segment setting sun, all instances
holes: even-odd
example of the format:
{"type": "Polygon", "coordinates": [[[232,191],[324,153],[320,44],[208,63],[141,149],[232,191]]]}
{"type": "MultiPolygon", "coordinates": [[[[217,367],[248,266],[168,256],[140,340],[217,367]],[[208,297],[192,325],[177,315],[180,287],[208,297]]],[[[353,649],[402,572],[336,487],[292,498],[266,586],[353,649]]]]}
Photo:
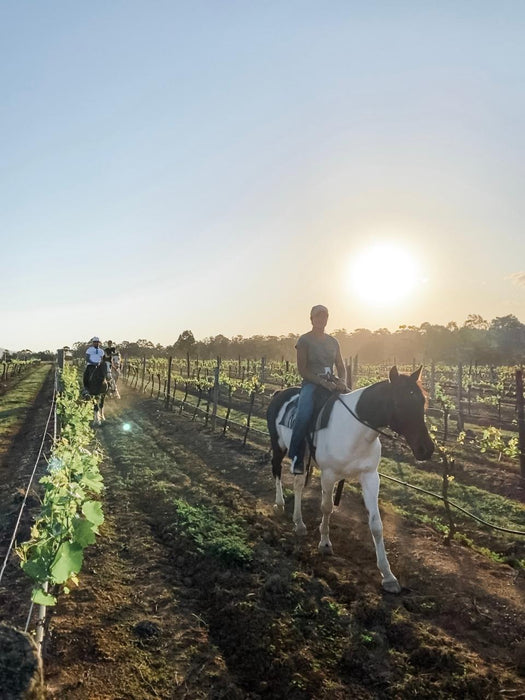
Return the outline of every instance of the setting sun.
{"type": "Polygon", "coordinates": [[[352,291],[358,294],[360,298],[374,306],[389,306],[407,297],[414,288],[418,280],[417,273],[417,265],[413,256],[406,250],[393,244],[381,243],[365,249],[352,261],[350,271],[350,283],[352,291]]]}

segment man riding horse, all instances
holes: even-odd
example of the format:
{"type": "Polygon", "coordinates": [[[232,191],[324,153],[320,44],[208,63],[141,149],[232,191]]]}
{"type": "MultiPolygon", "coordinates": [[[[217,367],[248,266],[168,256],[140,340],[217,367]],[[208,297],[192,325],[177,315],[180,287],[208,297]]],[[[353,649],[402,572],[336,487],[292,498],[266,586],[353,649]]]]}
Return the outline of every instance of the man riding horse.
{"type": "Polygon", "coordinates": [[[98,336],[94,336],[91,340],[91,344],[87,349],[85,354],[86,362],[86,367],[83,376],[83,385],[82,396],[88,399],[90,395],[89,387],[90,381],[94,371],[103,359],[105,354],[104,350],[100,346],[100,339],[98,336]]]}
{"type": "Polygon", "coordinates": [[[304,473],[304,464],[305,442],[314,407],[314,393],[318,385],[330,391],[344,393],[348,391],[346,384],[346,371],[337,340],[324,332],[328,319],[328,309],[322,305],[316,305],[311,310],[310,317],[312,325],[312,330],[299,337],[296,345],[297,355],[297,368],[303,380],[299,396],[297,412],[289,449],[289,456],[292,461],[291,474],[300,474],[304,473]],[[334,377],[332,373],[335,364],[338,376],[334,377]]]}

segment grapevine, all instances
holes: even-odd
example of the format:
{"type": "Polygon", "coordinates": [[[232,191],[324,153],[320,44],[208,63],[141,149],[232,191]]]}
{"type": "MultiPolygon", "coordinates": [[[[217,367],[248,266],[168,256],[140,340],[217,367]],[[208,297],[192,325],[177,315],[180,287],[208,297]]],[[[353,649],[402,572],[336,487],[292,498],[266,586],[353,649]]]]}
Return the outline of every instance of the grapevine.
{"type": "Polygon", "coordinates": [[[48,585],[60,587],[67,594],[71,584],[76,584],[83,561],[83,552],[85,547],[95,542],[95,537],[104,519],[100,502],[94,499],[103,491],[103,480],[98,468],[102,456],[99,450],[87,450],[94,434],[89,426],[91,418],[91,404],[79,401],[79,384],[76,370],[66,366],[62,373],[63,390],[57,398],[57,415],[62,425],[61,436],[55,443],[45,476],[40,479],[44,491],[41,511],[31,529],[31,538],[16,548],[23,570],[34,582],[32,600],[38,604],[50,606],[56,604],[56,595],[47,591],[48,585]]]}

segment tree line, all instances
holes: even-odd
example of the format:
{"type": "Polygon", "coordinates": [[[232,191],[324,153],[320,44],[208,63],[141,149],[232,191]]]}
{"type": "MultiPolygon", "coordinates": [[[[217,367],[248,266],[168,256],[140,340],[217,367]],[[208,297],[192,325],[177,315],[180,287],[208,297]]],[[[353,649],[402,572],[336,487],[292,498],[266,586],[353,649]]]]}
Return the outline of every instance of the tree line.
{"type": "MultiPolygon", "coordinates": [[[[403,363],[432,361],[450,363],[458,362],[503,365],[523,363],[525,356],[525,326],[512,314],[488,321],[472,313],[461,326],[454,322],[442,325],[425,322],[418,326],[401,326],[393,333],[384,327],[373,331],[363,328],[353,330],[337,329],[330,334],[338,339],[344,359],[357,356],[360,362],[370,364],[393,361],[403,363]]],[[[299,334],[278,335],[258,335],[246,337],[239,335],[229,338],[221,334],[196,340],[191,330],[183,330],[173,344],[164,346],[145,339],[134,341],[123,340],[116,344],[124,357],[140,357],[165,356],[198,358],[203,360],[214,359],[219,356],[223,359],[259,359],[263,357],[268,361],[295,360],[295,345],[299,334]]],[[[87,342],[76,342],[71,350],[74,357],[83,358],[87,342]]]]}

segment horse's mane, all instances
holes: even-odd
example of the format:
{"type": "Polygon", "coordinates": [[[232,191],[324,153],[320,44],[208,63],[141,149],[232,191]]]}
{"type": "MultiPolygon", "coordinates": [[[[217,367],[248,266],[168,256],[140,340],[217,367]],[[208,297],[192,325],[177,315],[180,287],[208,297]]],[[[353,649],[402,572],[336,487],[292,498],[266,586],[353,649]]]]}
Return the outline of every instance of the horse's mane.
{"type": "Polygon", "coordinates": [[[420,389],[423,395],[425,401],[424,405],[425,411],[428,407],[429,403],[429,397],[428,393],[424,387],[422,382],[420,378],[417,382],[417,385],[420,389]]]}

